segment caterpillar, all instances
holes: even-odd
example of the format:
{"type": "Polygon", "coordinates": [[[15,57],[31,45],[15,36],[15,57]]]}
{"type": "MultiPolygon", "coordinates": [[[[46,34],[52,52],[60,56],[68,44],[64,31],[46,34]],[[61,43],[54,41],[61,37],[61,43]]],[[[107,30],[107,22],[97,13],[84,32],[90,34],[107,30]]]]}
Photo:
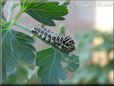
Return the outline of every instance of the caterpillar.
{"type": "Polygon", "coordinates": [[[58,35],[57,33],[52,32],[49,30],[45,28],[35,27],[33,28],[32,28],[31,32],[36,35],[45,42],[57,47],[63,51],[64,52],[69,53],[73,51],[74,49],[75,51],[75,43],[73,39],[69,36],[62,35],[58,35]]]}

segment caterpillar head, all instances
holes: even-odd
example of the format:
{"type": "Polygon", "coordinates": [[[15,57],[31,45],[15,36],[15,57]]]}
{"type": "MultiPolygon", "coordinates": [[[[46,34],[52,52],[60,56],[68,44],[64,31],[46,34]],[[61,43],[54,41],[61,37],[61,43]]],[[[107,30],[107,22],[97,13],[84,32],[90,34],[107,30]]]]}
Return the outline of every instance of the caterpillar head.
{"type": "Polygon", "coordinates": [[[64,39],[65,43],[65,44],[67,52],[71,52],[75,50],[75,43],[73,39],[69,36],[67,36],[66,39],[65,41],[64,39]]]}

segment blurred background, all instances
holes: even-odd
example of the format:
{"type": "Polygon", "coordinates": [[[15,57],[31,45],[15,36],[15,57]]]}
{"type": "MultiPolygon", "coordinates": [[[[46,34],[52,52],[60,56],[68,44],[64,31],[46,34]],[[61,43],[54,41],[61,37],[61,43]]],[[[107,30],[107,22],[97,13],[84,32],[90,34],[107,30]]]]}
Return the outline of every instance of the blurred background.
{"type": "MultiPolygon", "coordinates": [[[[65,33],[71,35],[75,41],[76,43],[76,54],[79,55],[80,63],[80,65],[78,69],[74,72],[67,72],[68,77],[69,78],[62,83],[71,84],[114,84],[114,57],[113,52],[114,54],[113,48],[114,50],[113,31],[113,1],[105,1],[83,0],[68,0],[68,11],[69,13],[65,17],[66,20],[62,21],[55,21],[56,25],[55,27],[50,27],[48,26],[46,27],[52,31],[59,33],[60,29],[63,28],[65,29],[65,33]]],[[[30,65],[31,69],[29,72],[26,66],[20,66],[19,64],[18,68],[22,70],[20,71],[19,71],[14,74],[9,76],[7,80],[7,83],[27,83],[32,84],[32,83],[36,84],[40,82],[38,82],[38,77],[36,77],[36,69],[30,65]],[[27,80],[25,79],[28,78],[27,80]]],[[[8,21],[14,18],[14,17],[19,10],[19,6],[18,6],[13,10],[15,11],[11,11],[12,6],[20,2],[17,0],[7,0],[4,6],[4,14],[8,21]]],[[[17,23],[22,24],[31,28],[38,24],[40,24],[39,22],[31,18],[28,14],[25,13],[24,12],[18,20],[17,23]]],[[[50,46],[48,45],[43,42],[39,40],[36,40],[35,45],[35,47],[41,50],[46,48],[50,46]]],[[[28,34],[27,32],[15,26],[14,27],[15,29],[28,34]]],[[[56,0],[60,2],[62,1],[60,0],[56,0]]]]}

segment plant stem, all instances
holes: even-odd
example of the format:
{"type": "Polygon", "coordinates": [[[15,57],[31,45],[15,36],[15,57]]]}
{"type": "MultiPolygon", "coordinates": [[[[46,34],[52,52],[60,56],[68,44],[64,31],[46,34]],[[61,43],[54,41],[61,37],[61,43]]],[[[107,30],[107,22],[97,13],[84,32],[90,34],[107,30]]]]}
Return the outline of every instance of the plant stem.
{"type": "Polygon", "coordinates": [[[14,21],[13,19],[11,23],[10,26],[14,25],[22,13],[21,9],[19,12],[14,19],[14,21]]]}
{"type": "Polygon", "coordinates": [[[31,30],[26,27],[15,23],[14,25],[18,26],[18,27],[22,28],[28,32],[31,33],[31,30]]]}

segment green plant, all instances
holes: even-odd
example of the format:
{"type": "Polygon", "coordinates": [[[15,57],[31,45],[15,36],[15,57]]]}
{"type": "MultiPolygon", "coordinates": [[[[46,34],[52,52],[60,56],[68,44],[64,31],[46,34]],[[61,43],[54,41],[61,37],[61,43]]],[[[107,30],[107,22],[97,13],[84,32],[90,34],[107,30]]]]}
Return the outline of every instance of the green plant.
{"type": "MultiPolygon", "coordinates": [[[[79,60],[78,56],[74,55],[69,56],[69,55],[63,52],[52,46],[52,47],[41,51],[37,51],[35,47],[33,46],[34,42],[34,36],[31,37],[31,36],[21,32],[16,31],[14,27],[13,29],[13,26],[17,26],[25,30],[30,33],[31,33],[30,29],[26,26],[17,24],[16,22],[21,15],[22,13],[26,13],[36,20],[40,22],[44,25],[53,26],[55,26],[55,24],[53,20],[64,20],[64,17],[62,17],[68,13],[67,6],[68,5],[64,4],[59,5],[59,3],[46,0],[20,0],[20,4],[17,4],[13,6],[11,11],[13,11],[14,10],[16,6],[20,5],[21,7],[19,11],[13,20],[7,20],[4,16],[2,10],[1,20],[1,26],[2,28],[0,33],[2,33],[2,39],[1,43],[2,51],[2,83],[17,84],[17,83],[20,84],[27,83],[35,76],[39,83],[39,80],[37,79],[41,79],[42,84],[55,84],[59,83],[59,79],[63,80],[66,79],[66,75],[64,72],[63,68],[67,69],[72,72],[76,70],[78,68],[79,64],[79,60]],[[63,61],[66,65],[64,68],[62,65],[63,61]],[[37,77],[35,75],[36,73],[37,77]]],[[[3,6],[5,2],[2,2],[2,8],[3,6]]]]}

